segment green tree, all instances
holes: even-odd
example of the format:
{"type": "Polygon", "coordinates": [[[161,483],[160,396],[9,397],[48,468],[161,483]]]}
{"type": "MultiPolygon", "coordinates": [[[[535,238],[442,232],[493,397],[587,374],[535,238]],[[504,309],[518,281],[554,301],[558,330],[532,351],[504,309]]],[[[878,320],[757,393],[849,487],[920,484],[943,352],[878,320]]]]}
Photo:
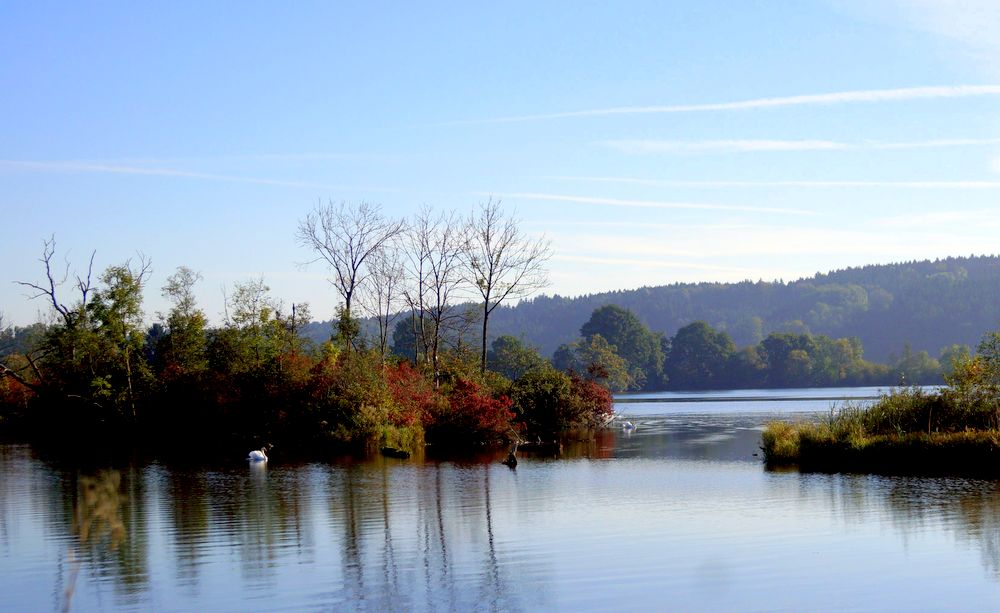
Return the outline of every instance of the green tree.
{"type": "Polygon", "coordinates": [[[269,295],[270,289],[260,277],[235,285],[231,294],[226,297],[226,318],[224,327],[211,335],[209,350],[210,363],[217,372],[236,374],[260,371],[275,360],[283,346],[284,327],[278,316],[282,305],[269,295]]]}
{"type": "Polygon", "coordinates": [[[581,335],[587,339],[599,334],[611,345],[615,347],[618,354],[626,361],[630,376],[637,388],[658,387],[662,379],[664,359],[659,336],[653,333],[630,311],[615,305],[605,305],[594,310],[590,318],[581,328],[581,335]]]}
{"type": "MultiPolygon", "coordinates": [[[[940,380],[941,372],[940,363],[929,355],[927,351],[913,351],[912,347],[907,342],[904,346],[902,355],[892,361],[894,379],[899,384],[903,385],[932,383],[940,380]]],[[[980,344],[980,355],[982,355],[983,344],[980,344]]]]}
{"type": "Polygon", "coordinates": [[[833,385],[839,385],[856,378],[863,361],[863,350],[859,339],[855,338],[832,339],[821,335],[814,338],[815,342],[815,349],[811,357],[812,384],[820,386],[833,385]]]}
{"type": "Polygon", "coordinates": [[[193,290],[196,283],[201,279],[201,274],[181,265],[168,279],[162,290],[162,295],[173,304],[165,319],[167,332],[157,344],[157,362],[161,373],[169,373],[168,378],[184,373],[196,373],[204,371],[207,367],[206,342],[206,316],[197,306],[193,290]]]}
{"type": "Polygon", "coordinates": [[[766,365],[760,357],[757,346],[751,345],[739,349],[730,355],[728,369],[728,387],[735,388],[754,388],[763,386],[766,379],[766,365]]]}
{"type": "Polygon", "coordinates": [[[624,391],[638,388],[625,359],[618,354],[616,348],[598,333],[592,336],[561,346],[556,352],[553,358],[553,366],[559,370],[575,372],[585,379],[596,382],[614,391],[624,391]]]}
{"type": "Polygon", "coordinates": [[[957,366],[964,361],[969,359],[971,355],[971,351],[968,345],[953,344],[941,350],[939,360],[942,370],[942,375],[946,378],[955,371],[957,366]]]}
{"type": "Polygon", "coordinates": [[[533,348],[526,346],[521,340],[509,335],[499,337],[493,341],[488,359],[491,369],[511,380],[516,380],[534,370],[549,366],[548,362],[533,348]]]}
{"type": "Polygon", "coordinates": [[[572,421],[572,416],[567,413],[570,407],[571,383],[570,376],[546,364],[546,367],[529,371],[513,382],[511,394],[515,410],[519,412],[530,433],[548,434],[563,429],[572,421]]]}
{"type": "Polygon", "coordinates": [[[672,387],[679,389],[714,389],[727,386],[727,370],[731,357],[736,351],[734,343],[726,332],[716,330],[704,321],[697,321],[681,328],[672,339],[669,353],[666,361],[665,370],[672,387]]]}
{"type": "Polygon", "coordinates": [[[102,342],[101,348],[111,354],[97,358],[105,362],[104,372],[95,377],[94,384],[100,384],[101,395],[108,397],[114,404],[127,406],[133,420],[137,417],[137,384],[149,382],[148,366],[142,358],[142,352],[145,341],[143,322],[142,297],[143,284],[151,269],[150,262],[141,255],[138,266],[134,268],[129,260],[121,265],[108,267],[101,277],[102,286],[94,294],[93,300],[88,306],[97,325],[96,333],[102,342]],[[125,379],[121,390],[116,382],[125,379]]]}
{"type": "Polygon", "coordinates": [[[767,383],[772,386],[779,387],[807,386],[811,384],[810,377],[812,370],[812,361],[810,356],[816,352],[815,340],[807,333],[771,333],[760,343],[758,351],[767,366],[767,383]]]}

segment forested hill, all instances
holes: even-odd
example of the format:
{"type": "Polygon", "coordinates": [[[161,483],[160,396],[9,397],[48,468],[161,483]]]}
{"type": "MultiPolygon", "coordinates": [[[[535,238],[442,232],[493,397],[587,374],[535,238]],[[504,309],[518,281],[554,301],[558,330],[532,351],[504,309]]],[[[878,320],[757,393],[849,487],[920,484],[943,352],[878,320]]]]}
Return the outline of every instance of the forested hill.
{"type": "Polygon", "coordinates": [[[945,347],[956,343],[975,347],[985,332],[1000,327],[1000,257],[984,256],[850,268],[792,282],[761,282],[679,284],[589,295],[580,297],[542,296],[513,307],[498,308],[491,319],[491,336],[509,334],[522,338],[548,356],[561,344],[578,338],[581,325],[586,322],[596,307],[611,303],[633,311],[650,329],[672,337],[680,327],[699,319],[729,333],[738,346],[755,344],[772,331],[807,332],[836,338],[857,336],[861,339],[867,360],[886,361],[891,354],[900,354],[906,344],[935,356],[945,347]]]}

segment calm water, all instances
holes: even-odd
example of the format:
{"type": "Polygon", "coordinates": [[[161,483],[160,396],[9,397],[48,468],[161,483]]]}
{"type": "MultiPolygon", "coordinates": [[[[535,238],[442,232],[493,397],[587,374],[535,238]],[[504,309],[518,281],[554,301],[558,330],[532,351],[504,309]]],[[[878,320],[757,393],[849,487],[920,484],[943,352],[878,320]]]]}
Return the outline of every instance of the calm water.
{"type": "MultiPolygon", "coordinates": [[[[560,459],[525,456],[513,472],[490,457],[462,462],[383,459],[304,464],[283,463],[277,448],[268,466],[250,466],[237,459],[229,465],[192,468],[155,463],[71,466],[39,455],[27,446],[0,445],[0,611],[201,611],[362,610],[376,611],[699,610],[994,610],[1000,607],[1000,488],[995,481],[767,472],[755,456],[761,425],[773,417],[827,412],[843,389],[666,396],[619,404],[619,410],[639,426],[634,433],[612,428],[593,442],[567,444],[560,459]]],[[[866,397],[872,390],[851,390],[850,396],[866,397]]]]}

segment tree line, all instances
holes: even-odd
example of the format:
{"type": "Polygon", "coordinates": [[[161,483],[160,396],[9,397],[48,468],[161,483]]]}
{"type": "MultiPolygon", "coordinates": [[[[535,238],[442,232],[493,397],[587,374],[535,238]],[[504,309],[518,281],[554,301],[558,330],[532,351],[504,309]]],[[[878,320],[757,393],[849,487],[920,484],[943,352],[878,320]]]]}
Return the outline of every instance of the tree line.
{"type": "Polygon", "coordinates": [[[726,331],[717,329],[702,320],[683,325],[672,338],[652,331],[633,313],[615,304],[596,308],[580,330],[580,339],[558,347],[551,360],[557,368],[581,372],[599,367],[600,379],[613,390],[699,390],[722,389],[928,384],[939,383],[955,362],[969,355],[968,346],[952,345],[942,350],[940,359],[933,358],[925,351],[914,351],[908,345],[886,365],[864,359],[864,349],[859,338],[834,338],[802,332],[772,332],[759,342],[739,348],[726,331]]]}
{"type": "Polygon", "coordinates": [[[717,330],[725,331],[739,347],[758,344],[772,332],[861,339],[867,359],[890,364],[910,346],[913,352],[925,352],[938,359],[943,348],[956,344],[975,347],[984,333],[997,327],[1000,317],[1000,256],[975,256],[874,265],[845,269],[792,281],[749,280],[733,283],[683,283],[577,296],[539,295],[516,304],[500,306],[491,319],[493,333],[529,339],[545,356],[552,356],[561,345],[577,340],[581,326],[597,308],[611,304],[630,310],[652,329],[670,336],[693,321],[704,321],[717,330]]]}
{"type": "Polygon", "coordinates": [[[611,414],[611,395],[598,377],[575,371],[560,371],[539,356],[527,370],[506,370],[503,346],[486,347],[490,315],[502,302],[527,295],[545,283],[546,240],[531,240],[520,232],[517,220],[490,200],[465,219],[424,208],[411,220],[391,220],[370,203],[319,205],[300,222],[296,238],[329,270],[331,283],[342,301],[328,339],[318,344],[301,335],[311,318],[307,303],[285,304],[272,295],[263,279],[249,279],[227,289],[222,325],[211,326],[194,297],[200,274],[180,266],[160,289],[171,308],[147,327],[142,302],[152,265],[142,254],[95,275],[92,256],[87,271],[72,278],[57,270],[55,240],[45,241],[41,259],[44,281],[21,283],[50,306],[52,321],[26,328],[0,327],[0,426],[39,434],[140,436],[160,442],[199,442],[244,447],[270,441],[305,451],[368,442],[412,449],[426,440],[458,445],[552,434],[564,429],[595,427],[611,414]],[[406,308],[405,327],[413,333],[412,347],[402,357],[389,350],[390,334],[406,308]],[[473,326],[479,327],[480,347],[461,341],[473,326]],[[460,306],[470,294],[480,297],[478,313],[460,306]],[[377,324],[370,333],[361,327],[359,313],[372,318],[377,324]]]}

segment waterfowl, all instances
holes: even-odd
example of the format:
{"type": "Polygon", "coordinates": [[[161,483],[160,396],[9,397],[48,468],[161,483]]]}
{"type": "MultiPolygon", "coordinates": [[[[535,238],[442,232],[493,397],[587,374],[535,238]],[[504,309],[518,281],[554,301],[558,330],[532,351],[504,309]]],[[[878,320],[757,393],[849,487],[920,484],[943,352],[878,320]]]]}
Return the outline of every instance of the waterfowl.
{"type": "Polygon", "coordinates": [[[624,430],[628,431],[635,430],[636,426],[631,422],[629,421],[625,421],[622,426],[624,430]]]}
{"type": "Polygon", "coordinates": [[[247,459],[252,462],[267,462],[268,459],[266,454],[267,446],[258,450],[252,450],[249,454],[247,459]]]}
{"type": "Polygon", "coordinates": [[[515,442],[512,446],[506,459],[500,462],[510,468],[516,468],[518,461],[516,457],[516,454],[518,446],[518,442],[515,442]]]}

